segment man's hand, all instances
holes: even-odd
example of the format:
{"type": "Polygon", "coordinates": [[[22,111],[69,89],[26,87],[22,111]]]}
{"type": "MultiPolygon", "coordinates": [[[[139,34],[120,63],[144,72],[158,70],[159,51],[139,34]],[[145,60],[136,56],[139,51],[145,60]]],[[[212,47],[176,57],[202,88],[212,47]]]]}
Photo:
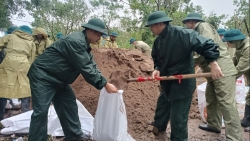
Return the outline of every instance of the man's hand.
{"type": "Polygon", "coordinates": [[[106,91],[109,93],[117,93],[118,91],[116,87],[112,84],[111,83],[107,83],[105,86],[106,91]]]}
{"type": "Polygon", "coordinates": [[[160,71],[156,70],[154,70],[152,74],[152,78],[155,79],[155,77],[160,77],[160,71]]]}
{"type": "Polygon", "coordinates": [[[216,61],[212,62],[210,62],[211,70],[211,75],[212,79],[218,79],[224,76],[224,75],[221,70],[221,69],[216,61]]]}

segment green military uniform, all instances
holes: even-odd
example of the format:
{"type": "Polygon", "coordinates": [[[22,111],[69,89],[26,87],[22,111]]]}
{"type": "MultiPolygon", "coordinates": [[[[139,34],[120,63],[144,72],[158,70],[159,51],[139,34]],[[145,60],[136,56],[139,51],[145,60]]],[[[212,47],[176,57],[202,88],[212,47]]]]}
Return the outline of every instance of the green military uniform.
{"type": "MultiPolygon", "coordinates": [[[[33,106],[33,112],[31,119],[28,141],[47,141],[47,119],[48,109],[52,101],[61,123],[63,131],[65,135],[65,141],[69,141],[83,139],[89,139],[91,136],[83,134],[78,115],[78,110],[75,95],[70,86],[80,74],[84,77],[86,81],[98,89],[102,89],[106,85],[107,81],[97,68],[92,56],[90,52],[91,50],[85,31],[73,33],[60,39],[55,42],[40,55],[36,59],[32,65],[28,73],[28,76],[30,80],[33,106]]],[[[105,23],[99,19],[90,19],[88,23],[82,26],[86,28],[95,30],[101,33],[105,33],[105,23]]]]}
{"type": "MultiPolygon", "coordinates": [[[[249,41],[250,39],[244,35],[238,30],[236,29],[232,29],[234,30],[230,30],[225,33],[224,37],[227,42],[231,42],[231,43],[233,46],[233,48],[236,48],[235,56],[233,59],[235,65],[238,72],[237,77],[239,77],[243,74],[244,74],[247,80],[247,85],[250,86],[250,45],[249,41]]],[[[241,125],[244,127],[249,127],[250,125],[250,91],[248,91],[246,98],[246,102],[244,118],[241,121],[241,125]]]]}
{"type": "Polygon", "coordinates": [[[36,53],[35,57],[36,57],[42,54],[46,48],[50,46],[52,43],[50,39],[49,39],[47,34],[43,28],[38,28],[40,27],[36,28],[33,30],[33,32],[34,42],[36,46],[36,53]],[[38,34],[39,36],[39,34],[43,35],[43,39],[42,39],[39,41],[37,37],[38,34]]]}
{"type": "Polygon", "coordinates": [[[217,30],[218,33],[222,38],[224,44],[227,48],[229,54],[232,59],[233,59],[236,49],[234,48],[230,48],[227,44],[223,37],[226,32],[226,30],[221,28],[217,30]]]}
{"type": "Polygon", "coordinates": [[[141,52],[148,56],[151,56],[151,47],[150,49],[149,45],[142,41],[136,41],[136,39],[135,38],[131,38],[130,40],[130,44],[133,44],[135,42],[134,46],[136,50],[137,49],[141,51],[141,52]]]}
{"type": "MultiPolygon", "coordinates": [[[[172,26],[167,24],[165,28],[156,39],[153,46],[152,52],[152,56],[154,63],[154,69],[159,70],[161,76],[165,76],[183,74],[190,74],[194,73],[194,67],[192,55],[193,50],[197,52],[206,58],[207,62],[212,62],[217,60],[219,56],[219,51],[215,48],[219,47],[210,39],[205,38],[193,30],[182,28],[184,27],[172,26]]],[[[171,140],[176,141],[188,141],[188,126],[187,128],[188,115],[192,98],[196,85],[196,81],[193,77],[193,79],[189,79],[181,80],[181,83],[177,80],[169,81],[160,81],[161,89],[161,93],[158,99],[155,113],[154,122],[154,126],[158,128],[158,130],[164,131],[170,119],[171,125],[171,140]]],[[[158,23],[167,23],[172,21],[164,12],[160,11],[156,11],[151,14],[148,19],[147,26],[158,23]]]]}
{"type": "MultiPolygon", "coordinates": [[[[220,132],[222,123],[222,115],[225,122],[226,136],[227,140],[238,141],[242,140],[242,134],[237,107],[235,100],[235,95],[236,87],[235,82],[237,71],[229,54],[228,55],[227,47],[223,44],[222,40],[214,27],[209,24],[205,22],[201,19],[201,15],[197,13],[190,13],[183,21],[184,24],[188,20],[193,20],[198,21],[194,29],[203,36],[207,38],[212,39],[215,43],[219,45],[219,49],[220,55],[217,62],[221,69],[224,76],[218,80],[214,80],[211,78],[207,78],[207,85],[205,95],[206,95],[207,109],[207,125],[200,125],[201,129],[207,128],[212,128],[216,132],[220,132]]],[[[210,66],[202,56],[196,55],[195,54],[194,59],[195,64],[199,65],[203,72],[210,72],[211,70],[210,66]]]]}
{"type": "MultiPolygon", "coordinates": [[[[112,41],[110,38],[106,40],[104,47],[107,48],[118,48],[118,46],[116,42],[117,41],[112,41]]],[[[109,35],[115,37],[115,38],[119,35],[115,32],[113,32],[109,35]]]]}

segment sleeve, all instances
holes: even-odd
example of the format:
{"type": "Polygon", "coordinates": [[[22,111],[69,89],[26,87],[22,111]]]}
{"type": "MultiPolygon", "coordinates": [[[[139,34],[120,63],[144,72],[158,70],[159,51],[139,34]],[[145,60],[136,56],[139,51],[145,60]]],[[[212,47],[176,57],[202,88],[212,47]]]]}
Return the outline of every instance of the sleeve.
{"type": "Polygon", "coordinates": [[[215,40],[214,39],[215,33],[212,31],[214,31],[213,28],[209,25],[211,24],[205,23],[201,23],[198,28],[197,31],[203,36],[209,39],[215,40]]]}
{"type": "Polygon", "coordinates": [[[7,46],[8,40],[10,35],[6,35],[1,38],[0,39],[0,50],[1,50],[7,46]]]}
{"type": "Polygon", "coordinates": [[[196,31],[188,29],[184,29],[183,33],[181,38],[185,44],[189,47],[190,47],[191,51],[195,51],[196,52],[205,58],[208,63],[215,61],[219,58],[220,53],[218,49],[217,51],[218,46],[219,45],[215,44],[213,40],[211,39],[206,38],[200,35],[196,31]]]}
{"type": "Polygon", "coordinates": [[[154,42],[151,54],[154,64],[154,70],[159,70],[159,65],[157,59],[157,51],[156,46],[157,38],[154,42]]]}
{"type": "Polygon", "coordinates": [[[106,78],[102,75],[98,69],[97,70],[96,64],[93,60],[93,56],[89,53],[87,52],[85,43],[83,43],[71,42],[66,40],[62,40],[62,48],[65,48],[64,52],[70,62],[70,63],[74,68],[74,69],[78,70],[87,82],[93,86],[98,89],[102,89],[106,84],[107,82],[106,78]]]}
{"type": "Polygon", "coordinates": [[[243,49],[242,53],[242,57],[240,57],[237,65],[236,66],[237,72],[238,70],[238,75],[242,75],[243,74],[248,70],[250,69],[250,64],[249,66],[250,62],[249,60],[250,56],[249,51],[250,50],[250,46],[248,47],[243,49]]]}
{"type": "Polygon", "coordinates": [[[32,64],[34,62],[36,53],[36,46],[34,42],[32,42],[31,47],[31,52],[29,53],[31,53],[29,57],[29,63],[32,64]]]}

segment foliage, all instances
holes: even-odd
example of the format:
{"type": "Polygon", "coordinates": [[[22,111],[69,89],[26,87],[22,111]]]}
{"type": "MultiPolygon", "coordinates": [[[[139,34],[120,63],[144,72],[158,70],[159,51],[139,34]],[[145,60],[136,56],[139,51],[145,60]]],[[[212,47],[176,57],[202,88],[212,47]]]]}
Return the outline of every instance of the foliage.
{"type": "Polygon", "coordinates": [[[233,16],[227,21],[225,25],[229,28],[227,29],[236,28],[237,28],[241,30],[245,35],[249,35],[250,37],[250,33],[247,32],[247,29],[248,28],[248,31],[250,31],[250,2],[246,0],[234,0],[234,5],[236,5],[237,9],[236,8],[235,12],[234,16],[233,16]],[[248,27],[247,27],[246,26],[246,25],[243,20],[245,19],[246,22],[248,27]]]}
{"type": "Polygon", "coordinates": [[[89,12],[87,5],[80,0],[64,0],[63,2],[58,0],[44,0],[42,4],[41,2],[38,6],[32,4],[28,5],[27,9],[31,15],[32,15],[35,20],[32,24],[32,26],[37,27],[41,27],[48,31],[54,40],[55,40],[55,36],[58,32],[62,32],[66,35],[71,33],[75,31],[81,30],[81,25],[87,21],[89,12]]]}

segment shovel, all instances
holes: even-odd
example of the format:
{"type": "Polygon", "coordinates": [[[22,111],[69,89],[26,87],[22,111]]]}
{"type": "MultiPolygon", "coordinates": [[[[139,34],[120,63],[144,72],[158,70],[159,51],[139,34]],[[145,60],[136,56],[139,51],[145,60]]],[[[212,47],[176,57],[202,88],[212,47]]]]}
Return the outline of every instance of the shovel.
{"type": "MultiPolygon", "coordinates": [[[[181,83],[181,80],[184,79],[196,78],[203,77],[211,77],[211,74],[209,73],[200,73],[196,74],[182,74],[178,75],[168,76],[155,77],[155,80],[179,80],[179,83],[181,83]]],[[[145,78],[143,77],[140,77],[136,78],[131,78],[126,81],[129,82],[138,82],[153,81],[154,79],[151,77],[145,78]]]]}

